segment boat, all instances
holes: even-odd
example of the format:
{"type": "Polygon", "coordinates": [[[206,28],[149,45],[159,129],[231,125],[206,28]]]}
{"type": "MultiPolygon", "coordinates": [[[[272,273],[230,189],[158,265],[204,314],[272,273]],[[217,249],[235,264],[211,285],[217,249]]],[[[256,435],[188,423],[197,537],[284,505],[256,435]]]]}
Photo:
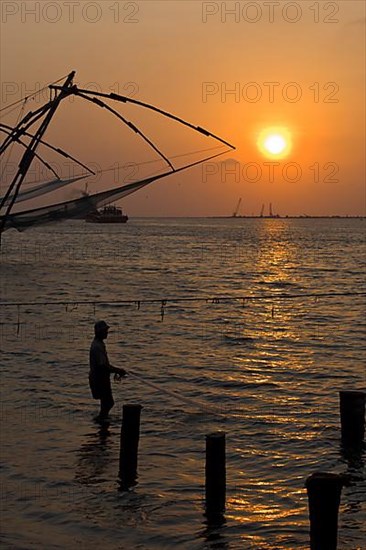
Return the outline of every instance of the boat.
{"type": "Polygon", "coordinates": [[[95,210],[87,214],[84,221],[91,223],[126,223],[128,220],[128,216],[122,212],[122,209],[113,205],[109,205],[99,210],[95,210]]]}

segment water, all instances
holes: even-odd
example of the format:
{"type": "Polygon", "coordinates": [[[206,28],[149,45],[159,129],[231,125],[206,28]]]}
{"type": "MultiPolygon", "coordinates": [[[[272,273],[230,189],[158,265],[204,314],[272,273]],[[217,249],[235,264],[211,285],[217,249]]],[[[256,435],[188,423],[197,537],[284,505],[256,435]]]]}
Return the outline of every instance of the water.
{"type": "Polygon", "coordinates": [[[350,473],[352,485],[343,489],[339,520],[339,549],[366,548],[365,452],[349,457],[340,449],[338,391],[366,388],[364,298],[360,296],[282,299],[278,296],[315,293],[359,292],[364,289],[364,220],[131,219],[126,225],[101,226],[75,221],[20,233],[8,232],[3,236],[1,301],[18,302],[66,301],[69,305],[31,305],[1,308],[2,405],[2,498],[3,544],[5,548],[87,548],[100,545],[111,549],[308,549],[307,495],[303,485],[308,475],[317,470],[350,473]],[[101,429],[93,420],[98,404],[91,399],[87,381],[89,348],[94,319],[105,318],[112,327],[107,343],[111,362],[131,370],[170,393],[159,392],[132,377],[113,387],[116,403],[110,425],[101,429]],[[221,429],[227,433],[227,498],[226,523],[215,528],[205,523],[203,500],[205,434],[221,429]],[[127,493],[118,491],[119,430],[122,403],[142,403],[138,485],[127,493]],[[169,301],[171,298],[238,296],[235,302],[169,301]],[[167,299],[162,316],[161,303],[115,304],[119,300],[167,299]],[[242,296],[271,296],[271,300],[241,300],[242,296]],[[82,301],[111,303],[81,305],[82,301]]]}

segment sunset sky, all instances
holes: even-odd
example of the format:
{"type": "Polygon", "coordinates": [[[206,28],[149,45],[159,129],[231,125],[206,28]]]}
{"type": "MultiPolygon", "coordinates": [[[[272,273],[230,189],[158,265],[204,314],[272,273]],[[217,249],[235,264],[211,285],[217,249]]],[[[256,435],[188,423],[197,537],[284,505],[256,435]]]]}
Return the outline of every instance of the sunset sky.
{"type": "MultiPolygon", "coordinates": [[[[100,2],[2,2],[1,75],[1,106],[9,104],[76,69],[76,82],[79,86],[117,92],[154,104],[212,132],[235,145],[237,149],[207,165],[164,179],[122,201],[122,205],[130,216],[169,216],[230,215],[242,196],[241,214],[259,214],[262,204],[272,203],[274,211],[284,215],[365,215],[365,72],[365,5],[362,1],[318,2],[231,2],[161,1],[129,2],[107,0],[100,2]],[[268,131],[285,141],[286,149],[283,155],[271,154],[263,144],[261,133],[268,131]]],[[[155,158],[105,112],[67,100],[48,135],[51,142],[64,148],[84,162],[97,162],[103,169],[119,163],[146,161],[155,158]]],[[[118,108],[143,126],[169,156],[217,146],[215,142],[150,118],[120,104],[118,108]]],[[[93,189],[106,189],[110,183],[103,180],[96,183],[93,189]]]]}

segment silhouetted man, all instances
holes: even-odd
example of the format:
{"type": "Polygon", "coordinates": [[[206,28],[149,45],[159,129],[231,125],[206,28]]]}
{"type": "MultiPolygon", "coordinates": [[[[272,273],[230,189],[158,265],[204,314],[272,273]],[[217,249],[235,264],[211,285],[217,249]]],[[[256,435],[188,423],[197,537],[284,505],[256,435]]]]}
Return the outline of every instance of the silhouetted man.
{"type": "Polygon", "coordinates": [[[93,398],[100,400],[100,412],[97,420],[104,420],[108,417],[108,413],[114,405],[114,401],[111,387],[110,374],[114,373],[120,377],[127,374],[124,369],[113,367],[109,362],[106,347],[103,341],[108,337],[108,333],[109,325],[104,321],[97,321],[94,326],[95,336],[90,348],[90,363],[89,382],[93,398]]]}

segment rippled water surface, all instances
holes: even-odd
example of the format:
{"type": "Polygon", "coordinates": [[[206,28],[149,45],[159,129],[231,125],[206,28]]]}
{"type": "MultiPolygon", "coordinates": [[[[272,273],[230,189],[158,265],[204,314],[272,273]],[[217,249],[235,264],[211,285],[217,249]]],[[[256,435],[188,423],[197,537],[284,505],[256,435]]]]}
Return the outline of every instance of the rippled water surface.
{"type": "Polygon", "coordinates": [[[364,298],[352,294],[364,291],[365,225],[363,220],[205,219],[132,219],[125,225],[96,225],[75,221],[20,233],[5,233],[1,258],[1,302],[29,304],[1,307],[2,431],[2,496],[3,548],[46,548],[171,549],[308,549],[307,495],[303,485],[308,475],[317,470],[350,473],[351,485],[343,489],[339,519],[339,549],[366,548],[365,451],[350,456],[341,449],[339,435],[338,390],[366,388],[364,298]],[[104,317],[112,327],[107,343],[111,362],[132,370],[161,391],[131,376],[113,389],[116,403],[110,424],[101,428],[93,420],[98,408],[88,389],[88,353],[94,320],[104,317]],[[205,523],[203,504],[205,434],[218,430],[227,432],[227,496],[226,523],[215,527],[205,523]],[[130,492],[117,491],[121,405],[130,402],[142,404],[138,484],[130,492]],[[211,298],[203,301],[173,301],[179,298],[211,298]],[[64,301],[66,305],[35,305],[52,301],[64,301]],[[216,300],[220,296],[238,297],[235,301],[216,300]],[[314,298],[313,293],[329,293],[328,297],[314,298]],[[149,299],[168,300],[146,304],[149,299]],[[130,304],[115,303],[124,300],[136,301],[130,304]]]}

